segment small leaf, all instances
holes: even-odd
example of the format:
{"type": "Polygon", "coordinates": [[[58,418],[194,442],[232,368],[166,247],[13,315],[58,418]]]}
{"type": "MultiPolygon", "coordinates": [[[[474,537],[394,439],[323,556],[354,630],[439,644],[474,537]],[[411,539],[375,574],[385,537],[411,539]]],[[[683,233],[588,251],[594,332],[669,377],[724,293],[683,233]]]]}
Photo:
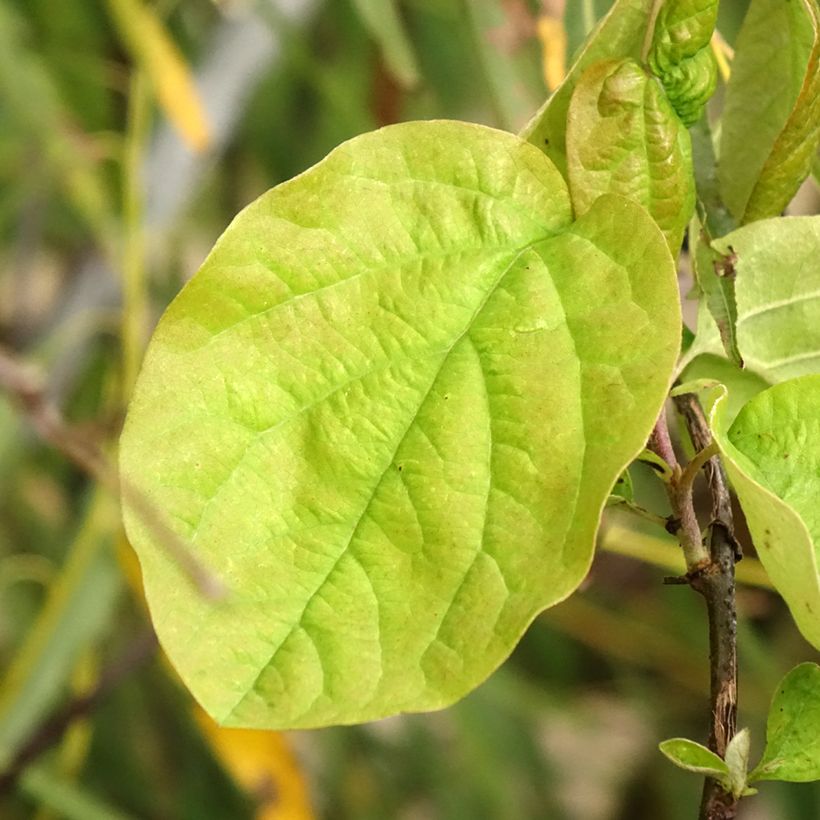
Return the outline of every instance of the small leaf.
{"type": "Polygon", "coordinates": [[[809,642],[820,649],[820,579],[817,562],[817,547],[820,542],[820,517],[817,499],[820,495],[820,376],[805,376],[775,386],[763,391],[746,404],[727,431],[723,415],[725,388],[716,392],[710,416],[712,431],[723,453],[726,468],[744,512],[758,555],[774,585],[786,602],[800,631],[809,642]]]}
{"type": "Polygon", "coordinates": [[[769,711],[767,727],[767,743],[762,759],[749,778],[750,782],[761,780],[779,780],[793,782],[806,782],[820,779],[820,667],[813,663],[803,663],[790,671],[779,685],[769,711]]]}
{"type": "Polygon", "coordinates": [[[521,136],[543,151],[554,162],[566,179],[567,173],[566,131],[567,115],[573,90],[588,67],[601,60],[631,58],[640,60],[648,21],[655,0],[615,0],[607,15],[599,22],[570,68],[563,83],[546,101],[521,132],[521,136]]]}
{"type": "Polygon", "coordinates": [[[405,30],[397,0],[353,0],[353,4],[364,25],[380,46],[385,63],[392,74],[404,87],[411,88],[419,83],[419,71],[411,40],[405,30]]]}
{"type": "Polygon", "coordinates": [[[723,113],[718,167],[724,199],[737,219],[745,223],[777,215],[783,210],[808,174],[820,134],[820,14],[815,0],[753,0],[739,34],[723,113]]]}
{"type": "Polygon", "coordinates": [[[657,82],[634,60],[598,62],[586,70],[575,89],[569,109],[566,138],[568,172],[574,209],[577,215],[584,214],[603,193],[616,193],[630,198],[642,205],[658,223],[674,254],[679,250],[685,228],[693,210],[695,194],[691,160],[691,145],[688,133],[670,106],[657,82]]]}
{"type": "Polygon", "coordinates": [[[725,754],[725,762],[729,771],[729,781],[733,795],[737,800],[743,795],[747,787],[747,777],[750,748],[750,734],[748,729],[744,728],[734,735],[727,746],[725,754]]]}
{"type": "Polygon", "coordinates": [[[619,476],[610,492],[610,499],[607,504],[616,504],[626,502],[634,502],[634,488],[632,478],[628,468],[619,476]]]}
{"type": "Polygon", "coordinates": [[[572,223],[567,188],[553,164],[530,144],[510,134],[464,123],[430,122],[391,126],[341,145],[317,166],[264,195],[235,219],[200,270],[164,315],[152,340],[123,433],[120,452],[122,477],[152,502],[232,594],[223,603],[202,599],[124,498],[126,527],[143,566],[147,599],[165,650],[205,710],[222,724],[280,728],[366,721],[402,711],[443,708],[480,683],[508,655],[535,614],[573,592],[588,571],[600,514],[614,481],[642,448],[663,403],[680,339],[675,266],[660,232],[642,208],[617,196],[602,197],[584,218],[572,223]]]}
{"type": "Polygon", "coordinates": [[[704,746],[691,740],[683,738],[673,738],[659,744],[660,751],[672,762],[679,767],[695,773],[707,775],[728,786],[729,782],[729,769],[725,761],[716,754],[704,746]]]}
{"type": "Polygon", "coordinates": [[[718,328],[725,351],[731,360],[742,369],[744,363],[737,343],[737,331],[738,311],[736,297],[736,266],[737,258],[732,246],[728,246],[726,253],[717,252],[695,222],[690,233],[690,248],[693,257],[695,278],[718,328]]]}

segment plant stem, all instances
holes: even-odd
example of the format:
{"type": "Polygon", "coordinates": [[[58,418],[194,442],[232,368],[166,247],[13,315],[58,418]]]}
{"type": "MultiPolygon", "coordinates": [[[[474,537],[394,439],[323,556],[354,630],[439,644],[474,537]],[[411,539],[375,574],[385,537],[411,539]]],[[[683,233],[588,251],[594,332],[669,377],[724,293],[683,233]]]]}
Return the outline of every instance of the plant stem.
{"type": "MultiPolygon", "coordinates": [[[[690,585],[705,598],[709,623],[711,711],[712,716],[708,746],[722,758],[736,728],[737,698],[737,649],[736,640],[737,624],[735,598],[735,561],[741,557],[733,532],[731,503],[726,476],[719,459],[715,455],[705,463],[706,476],[712,500],[712,519],[710,529],[710,563],[706,570],[690,578],[690,585]]],[[[710,446],[712,439],[706,418],[695,394],[685,394],[674,398],[676,407],[683,417],[696,451],[702,451],[710,446]]],[[[700,820],[729,820],[736,817],[737,801],[713,780],[706,779],[700,810],[700,820]]]]}
{"type": "Polygon", "coordinates": [[[692,498],[691,483],[679,464],[670,439],[665,407],[658,418],[647,447],[668,464],[672,472],[671,476],[666,483],[667,493],[672,511],[672,515],[667,527],[669,531],[677,537],[683,551],[687,568],[687,575],[691,576],[699,572],[710,564],[710,556],[703,543],[700,527],[695,512],[692,498]],[[683,480],[685,474],[687,479],[683,480]]]}

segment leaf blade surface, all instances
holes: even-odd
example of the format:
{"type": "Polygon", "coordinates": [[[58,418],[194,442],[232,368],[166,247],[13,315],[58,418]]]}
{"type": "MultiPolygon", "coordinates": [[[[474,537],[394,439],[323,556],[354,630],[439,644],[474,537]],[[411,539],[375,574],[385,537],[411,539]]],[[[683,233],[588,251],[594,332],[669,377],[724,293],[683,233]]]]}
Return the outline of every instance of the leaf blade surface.
{"type": "Polygon", "coordinates": [[[450,704],[482,680],[504,659],[536,613],[572,592],[587,571],[601,509],[615,479],[644,443],[666,392],[680,336],[674,268],[662,235],[642,209],[618,197],[603,197],[584,219],[572,224],[567,189],[553,165],[521,139],[478,126],[442,122],[393,126],[346,143],[315,168],[263,196],[241,214],[164,317],[152,342],[122,438],[122,475],[160,509],[201,558],[233,590],[227,601],[213,604],[196,596],[132,509],[125,520],[143,566],[147,596],[161,639],[181,675],[208,712],[222,723],[273,728],[347,723],[450,704]]]}

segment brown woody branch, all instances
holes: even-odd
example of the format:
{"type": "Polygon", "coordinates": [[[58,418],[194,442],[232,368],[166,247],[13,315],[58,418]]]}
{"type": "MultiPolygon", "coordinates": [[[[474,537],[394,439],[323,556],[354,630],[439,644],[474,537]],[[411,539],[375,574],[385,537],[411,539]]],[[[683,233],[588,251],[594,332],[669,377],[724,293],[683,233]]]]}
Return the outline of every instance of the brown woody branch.
{"type": "MultiPolygon", "coordinates": [[[[743,556],[734,535],[731,501],[726,475],[718,456],[712,456],[704,467],[712,504],[709,543],[711,561],[708,572],[702,573],[691,586],[703,595],[706,603],[709,623],[711,710],[712,714],[708,746],[711,750],[723,758],[727,745],[736,732],[737,700],[737,622],[735,596],[735,562],[743,556]]],[[[710,446],[713,439],[702,408],[695,394],[684,394],[673,399],[685,422],[695,451],[701,451],[710,446]]],[[[713,780],[707,779],[703,792],[700,817],[704,820],[729,820],[736,817],[737,802],[713,780]]]]}
{"type": "MultiPolygon", "coordinates": [[[[672,475],[666,487],[673,513],[669,529],[678,537],[687,560],[687,574],[674,582],[686,583],[703,596],[706,605],[709,625],[711,722],[708,746],[722,758],[736,728],[737,698],[737,669],[735,589],[734,566],[740,555],[733,533],[731,502],[725,473],[717,456],[708,423],[695,394],[684,394],[674,398],[675,406],[685,421],[696,455],[684,469],[679,466],[668,432],[664,410],[650,440],[650,448],[670,464],[672,475]],[[693,502],[693,479],[700,467],[704,468],[712,502],[708,551],[704,545],[693,502]]],[[[737,801],[714,780],[706,779],[700,809],[700,820],[730,820],[736,817],[737,801]]]]}

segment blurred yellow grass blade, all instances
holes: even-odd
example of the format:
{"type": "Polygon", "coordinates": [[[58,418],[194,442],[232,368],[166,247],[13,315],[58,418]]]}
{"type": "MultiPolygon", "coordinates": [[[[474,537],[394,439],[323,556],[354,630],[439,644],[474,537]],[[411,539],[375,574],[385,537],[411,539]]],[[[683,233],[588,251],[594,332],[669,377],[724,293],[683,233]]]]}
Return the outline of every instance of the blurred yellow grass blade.
{"type": "Polygon", "coordinates": [[[193,150],[201,152],[209,147],[212,135],[207,116],[194,83],[190,69],[176,45],[154,11],[139,0],[108,0],[108,6],[115,24],[126,47],[137,64],[147,75],[159,104],[188,146],[193,150]]]}
{"type": "MultiPolygon", "coordinates": [[[[259,802],[255,820],[314,820],[306,782],[285,736],[278,732],[223,728],[219,726],[196,704],[193,710],[194,717],[216,757],[239,785],[259,802]]],[[[123,534],[118,545],[118,556],[124,576],[136,597],[145,605],[140,565],[134,551],[123,534]]],[[[176,678],[176,673],[163,654],[166,668],[176,678]]]]}
{"type": "Polygon", "coordinates": [[[219,726],[198,707],[195,711],[196,719],[217,755],[234,778],[245,790],[259,801],[255,820],[313,820],[306,783],[284,735],[278,732],[227,728],[219,726]]]}
{"type": "Polygon", "coordinates": [[[566,73],[567,36],[562,20],[545,14],[538,18],[536,30],[542,48],[542,61],[544,77],[548,89],[551,93],[556,90],[564,80],[566,73]]]}

